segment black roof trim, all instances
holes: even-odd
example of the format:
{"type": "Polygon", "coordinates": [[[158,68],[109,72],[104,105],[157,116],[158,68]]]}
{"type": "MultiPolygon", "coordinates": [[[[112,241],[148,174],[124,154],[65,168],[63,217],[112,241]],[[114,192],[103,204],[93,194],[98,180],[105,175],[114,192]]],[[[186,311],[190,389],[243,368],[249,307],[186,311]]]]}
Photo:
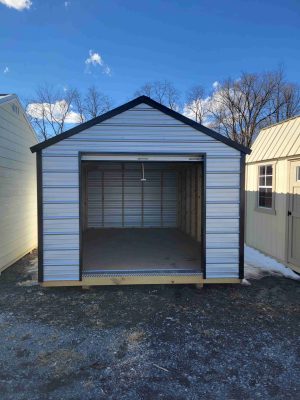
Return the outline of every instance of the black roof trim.
{"type": "Polygon", "coordinates": [[[129,102],[95,118],[81,124],[69,130],[35,145],[30,148],[32,152],[36,152],[65,139],[66,139],[82,131],[113,117],[138,105],[144,103],[170,116],[215,139],[246,154],[250,154],[251,150],[248,148],[206,127],[159,103],[146,96],[140,96],[129,102]]]}

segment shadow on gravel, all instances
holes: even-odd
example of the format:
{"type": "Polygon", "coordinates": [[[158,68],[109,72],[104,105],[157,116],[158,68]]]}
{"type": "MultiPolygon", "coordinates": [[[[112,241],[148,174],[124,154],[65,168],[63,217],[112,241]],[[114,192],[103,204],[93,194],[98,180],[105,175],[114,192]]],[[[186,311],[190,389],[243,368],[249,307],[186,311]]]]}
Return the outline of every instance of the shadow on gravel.
{"type": "Polygon", "coordinates": [[[130,286],[96,287],[88,291],[77,288],[42,288],[36,284],[36,253],[25,257],[3,273],[0,279],[0,363],[4,366],[0,370],[0,399],[7,399],[144,399],[290,399],[295,399],[300,397],[299,371],[300,347],[299,319],[300,315],[300,282],[277,277],[268,277],[258,281],[252,281],[252,286],[217,285],[205,286],[201,291],[190,285],[176,286],[161,285],[153,286],[130,286]]]}

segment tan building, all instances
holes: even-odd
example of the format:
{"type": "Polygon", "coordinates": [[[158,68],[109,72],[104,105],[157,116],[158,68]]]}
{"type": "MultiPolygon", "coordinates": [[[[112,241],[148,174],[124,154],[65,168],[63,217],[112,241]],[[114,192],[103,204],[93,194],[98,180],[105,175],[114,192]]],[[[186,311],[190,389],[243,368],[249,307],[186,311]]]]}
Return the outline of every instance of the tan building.
{"type": "Polygon", "coordinates": [[[266,128],[262,130],[252,146],[252,152],[246,159],[246,244],[259,250],[292,267],[295,271],[300,272],[300,116],[298,116],[266,128]]]}
{"type": "Polygon", "coordinates": [[[0,272],[37,246],[36,177],[35,158],[28,148],[38,142],[35,133],[27,119],[24,111],[16,95],[0,95],[0,272]]]}

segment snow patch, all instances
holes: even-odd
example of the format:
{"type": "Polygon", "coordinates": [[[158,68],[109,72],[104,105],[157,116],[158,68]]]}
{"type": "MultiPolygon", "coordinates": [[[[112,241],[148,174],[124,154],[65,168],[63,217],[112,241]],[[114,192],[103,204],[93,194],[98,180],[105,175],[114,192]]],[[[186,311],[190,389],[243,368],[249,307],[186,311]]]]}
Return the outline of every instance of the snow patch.
{"type": "Polygon", "coordinates": [[[300,276],[295,273],[289,268],[282,264],[278,262],[274,259],[265,255],[254,249],[245,245],[245,284],[249,284],[248,279],[260,279],[266,276],[282,276],[291,279],[300,281],[300,276]]]}
{"type": "Polygon", "coordinates": [[[35,280],[28,280],[20,282],[19,283],[18,281],[17,286],[22,286],[27,287],[34,286],[38,285],[38,282],[35,280]]]}

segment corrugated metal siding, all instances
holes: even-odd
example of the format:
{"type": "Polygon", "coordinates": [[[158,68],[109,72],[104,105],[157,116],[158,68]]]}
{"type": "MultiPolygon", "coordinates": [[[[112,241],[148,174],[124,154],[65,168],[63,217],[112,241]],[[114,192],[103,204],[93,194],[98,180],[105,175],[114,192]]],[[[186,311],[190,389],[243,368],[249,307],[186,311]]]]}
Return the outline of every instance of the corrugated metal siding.
{"type": "MultiPolygon", "coordinates": [[[[239,234],[239,189],[240,155],[239,151],[209,137],[147,105],[142,104],[111,119],[46,148],[42,152],[43,156],[44,198],[44,211],[49,203],[63,206],[79,204],[79,190],[76,180],[78,176],[78,152],[113,153],[119,152],[174,153],[207,153],[207,159],[207,240],[207,277],[238,277],[238,259],[239,249],[238,245],[222,256],[224,245],[221,241],[226,235],[239,234]],[[54,173],[59,171],[60,177],[56,176],[58,185],[52,185],[53,179],[48,176],[54,173]],[[209,236],[209,234],[219,234],[219,236],[209,236]]],[[[51,270],[52,257],[51,252],[57,253],[60,245],[60,235],[79,235],[79,213],[71,219],[67,218],[48,219],[45,215],[44,228],[44,235],[57,235],[57,250],[55,250],[55,239],[51,242],[52,249],[44,242],[44,250],[48,250],[44,256],[46,268],[44,272],[44,280],[52,280],[79,279],[79,249],[68,249],[67,243],[65,250],[72,261],[72,265],[65,267],[64,258],[56,257],[55,269],[51,270]]],[[[120,220],[118,216],[114,216],[114,221],[120,220]]],[[[130,193],[126,201],[130,202],[130,193]]],[[[128,219],[134,218],[128,215],[128,219]]]]}
{"type": "Polygon", "coordinates": [[[24,116],[24,112],[17,100],[12,96],[4,96],[0,105],[0,272],[32,249],[37,246],[37,221],[36,198],[36,167],[35,156],[30,152],[29,147],[38,143],[32,129],[24,116]]]}
{"type": "Polygon", "coordinates": [[[88,193],[87,198],[88,206],[87,219],[89,228],[110,227],[176,227],[177,211],[177,180],[176,171],[172,171],[164,170],[162,164],[155,164],[157,169],[153,169],[153,164],[144,164],[146,181],[141,183],[141,164],[126,164],[118,163],[116,170],[111,170],[112,166],[106,163],[99,166],[97,170],[88,171],[88,193]]]}
{"type": "Polygon", "coordinates": [[[262,130],[252,146],[252,153],[246,158],[246,162],[249,163],[265,160],[270,160],[280,158],[288,157],[296,155],[300,155],[300,116],[296,117],[269,127],[262,130]]]}
{"type": "Polygon", "coordinates": [[[87,217],[87,228],[100,228],[104,226],[103,215],[103,211],[104,206],[102,196],[103,190],[103,172],[96,170],[92,171],[89,171],[87,175],[87,206],[88,210],[87,217]]]}

